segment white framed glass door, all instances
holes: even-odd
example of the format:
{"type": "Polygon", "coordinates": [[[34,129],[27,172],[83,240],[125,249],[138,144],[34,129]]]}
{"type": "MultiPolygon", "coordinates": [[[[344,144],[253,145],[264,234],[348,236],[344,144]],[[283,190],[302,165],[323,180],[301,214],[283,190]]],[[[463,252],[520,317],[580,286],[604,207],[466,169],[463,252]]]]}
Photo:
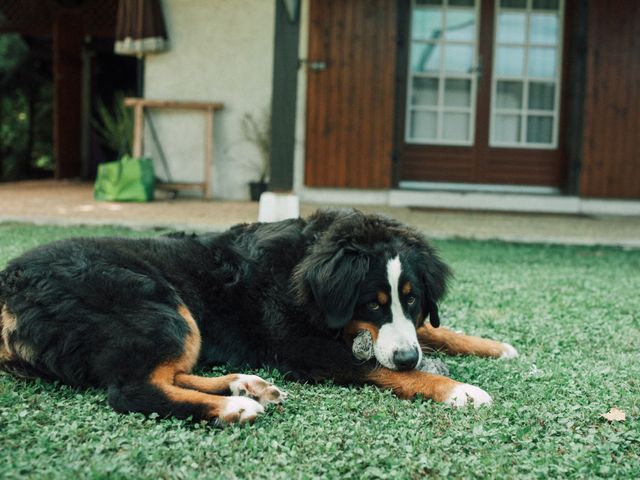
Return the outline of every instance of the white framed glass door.
{"type": "Polygon", "coordinates": [[[495,0],[494,60],[492,83],[490,143],[492,147],[552,149],[557,147],[558,141],[563,29],[563,0],[495,0]]]}
{"type": "Polygon", "coordinates": [[[398,181],[465,183],[528,185],[557,187],[563,184],[565,150],[560,135],[562,118],[562,71],[566,66],[563,41],[566,3],[571,10],[570,0],[413,0],[399,5],[401,24],[405,26],[403,36],[407,41],[399,48],[406,88],[399,95],[398,135],[398,181]]]}
{"type": "Polygon", "coordinates": [[[405,142],[416,144],[447,145],[472,145],[474,141],[474,128],[477,90],[479,11],[480,0],[412,0],[411,11],[406,115],[405,142]]]}

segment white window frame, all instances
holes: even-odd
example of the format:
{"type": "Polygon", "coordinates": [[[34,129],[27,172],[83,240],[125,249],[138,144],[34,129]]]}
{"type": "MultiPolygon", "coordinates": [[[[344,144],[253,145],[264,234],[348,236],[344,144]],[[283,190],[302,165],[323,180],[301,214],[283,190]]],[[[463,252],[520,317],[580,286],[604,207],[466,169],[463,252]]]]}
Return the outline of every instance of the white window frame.
{"type": "MultiPolygon", "coordinates": [[[[477,70],[479,50],[480,14],[480,5],[482,0],[474,0],[476,21],[473,41],[448,40],[441,38],[436,42],[421,40],[414,40],[412,36],[413,14],[416,7],[416,0],[412,0],[410,16],[409,29],[406,100],[404,137],[407,144],[417,144],[451,146],[472,146],[475,142],[475,126],[477,103],[477,89],[478,77],[477,70]],[[439,45],[440,50],[439,69],[436,73],[416,72],[411,72],[411,49],[414,42],[418,43],[439,45]],[[468,74],[444,74],[444,45],[464,45],[473,47],[472,68],[468,74]],[[438,98],[436,106],[412,106],[411,101],[413,94],[413,78],[427,78],[438,79],[438,98]],[[453,107],[444,105],[445,79],[471,80],[470,99],[470,105],[466,107],[453,107]],[[468,140],[452,140],[443,138],[444,112],[449,113],[465,113],[470,115],[468,140]],[[437,119],[436,138],[422,138],[410,136],[411,126],[411,113],[419,111],[434,112],[437,119]]],[[[445,31],[448,12],[456,10],[469,10],[469,7],[449,6],[449,0],[443,0],[442,8],[443,12],[441,23],[442,31],[445,31]]]]}
{"type": "Polygon", "coordinates": [[[502,8],[499,0],[495,0],[492,79],[491,84],[489,147],[506,148],[543,149],[551,150],[558,148],[560,109],[560,101],[562,85],[562,73],[564,42],[564,32],[565,0],[559,0],[559,10],[532,10],[533,0],[527,0],[526,9],[518,8],[502,8]],[[532,13],[546,12],[558,12],[558,40],[555,45],[556,51],[556,76],[552,78],[531,77],[528,73],[528,56],[531,48],[550,48],[550,44],[529,43],[530,26],[532,13]],[[525,40],[524,44],[516,43],[498,43],[498,15],[502,12],[526,12],[525,40]],[[524,54],[523,75],[518,77],[502,76],[497,76],[497,55],[498,47],[513,47],[524,48],[524,54]],[[523,83],[522,107],[518,109],[498,108],[496,104],[497,100],[497,81],[517,81],[523,83]],[[554,102],[553,111],[529,109],[529,86],[531,82],[554,84],[554,102]],[[527,124],[529,115],[537,115],[552,118],[552,143],[527,142],[527,124]],[[497,114],[508,115],[517,115],[520,119],[520,142],[515,142],[498,141],[494,139],[496,119],[497,114]]]}

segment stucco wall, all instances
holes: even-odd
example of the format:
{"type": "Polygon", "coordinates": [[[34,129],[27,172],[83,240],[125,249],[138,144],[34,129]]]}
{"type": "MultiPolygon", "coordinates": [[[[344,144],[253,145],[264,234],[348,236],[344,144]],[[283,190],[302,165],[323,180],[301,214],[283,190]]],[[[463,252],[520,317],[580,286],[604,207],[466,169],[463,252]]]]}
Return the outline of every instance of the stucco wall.
{"type": "MultiPolygon", "coordinates": [[[[259,154],[254,145],[244,140],[241,129],[241,118],[248,112],[258,117],[271,103],[275,0],[162,0],[170,43],[170,50],[164,53],[147,56],[145,64],[145,97],[156,99],[191,100],[223,102],[226,107],[215,116],[214,157],[212,172],[213,197],[235,199],[248,199],[247,181],[258,179],[259,154]]],[[[195,112],[154,112],[153,119],[169,162],[173,181],[201,181],[203,172],[203,115],[195,112]]],[[[145,150],[154,158],[158,175],[164,179],[164,173],[148,130],[145,134],[145,150]]]]}

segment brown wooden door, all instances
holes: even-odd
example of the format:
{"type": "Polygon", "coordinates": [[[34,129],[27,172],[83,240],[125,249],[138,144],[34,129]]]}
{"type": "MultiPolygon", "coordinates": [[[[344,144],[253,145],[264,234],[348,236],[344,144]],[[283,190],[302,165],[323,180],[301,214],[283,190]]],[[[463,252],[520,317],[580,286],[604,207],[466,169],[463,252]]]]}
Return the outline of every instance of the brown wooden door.
{"type": "Polygon", "coordinates": [[[595,0],[590,2],[586,83],[581,194],[590,197],[640,199],[640,143],[638,136],[640,129],[640,2],[595,0]]]}
{"type": "Polygon", "coordinates": [[[396,45],[396,2],[392,0],[311,0],[309,32],[307,113],[305,185],[320,187],[386,188],[391,187],[391,160],[393,148],[395,59],[396,45]]]}
{"type": "Polygon", "coordinates": [[[399,96],[399,114],[397,140],[399,161],[397,179],[401,187],[420,186],[422,182],[501,184],[559,187],[563,184],[564,163],[561,129],[564,0],[414,0],[400,3],[401,34],[405,40],[399,50],[401,83],[404,87],[399,96]]]}

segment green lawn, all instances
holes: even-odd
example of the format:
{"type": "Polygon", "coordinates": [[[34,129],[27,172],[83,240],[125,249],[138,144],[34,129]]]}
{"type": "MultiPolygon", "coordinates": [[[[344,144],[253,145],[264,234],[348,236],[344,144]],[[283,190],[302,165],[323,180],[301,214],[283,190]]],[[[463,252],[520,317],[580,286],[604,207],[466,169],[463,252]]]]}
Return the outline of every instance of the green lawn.
{"type": "MultiPolygon", "coordinates": [[[[277,372],[256,372],[274,380],[291,394],[283,409],[271,409],[252,426],[233,426],[222,430],[187,422],[113,413],[100,390],[78,391],[65,386],[15,380],[0,373],[0,477],[67,478],[391,478],[499,478],[590,477],[640,478],[640,251],[451,240],[435,242],[457,275],[442,310],[444,325],[513,343],[521,355],[511,362],[469,358],[445,358],[455,379],[481,386],[494,397],[492,408],[454,410],[425,400],[403,401],[373,387],[346,388],[329,385],[301,385],[282,381],[277,372]],[[626,422],[609,423],[599,416],[615,406],[626,412],[626,422]]],[[[26,248],[57,238],[78,235],[144,235],[140,232],[108,228],[57,228],[0,224],[0,266],[26,248]]],[[[206,374],[223,373],[221,368],[206,374]]]]}

